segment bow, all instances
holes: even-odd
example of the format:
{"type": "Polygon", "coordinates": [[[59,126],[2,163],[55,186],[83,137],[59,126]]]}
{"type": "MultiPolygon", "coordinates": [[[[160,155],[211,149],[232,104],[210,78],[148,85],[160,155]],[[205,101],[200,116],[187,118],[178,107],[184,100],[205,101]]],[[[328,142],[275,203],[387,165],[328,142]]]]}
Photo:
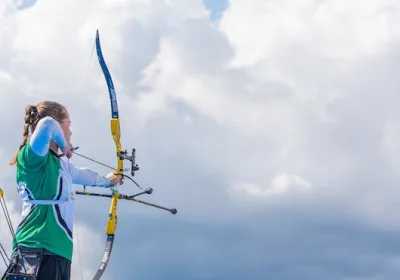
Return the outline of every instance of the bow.
{"type": "MultiPolygon", "coordinates": [[[[113,82],[109,71],[103,56],[100,41],[99,32],[97,29],[95,43],[98,60],[104,75],[108,88],[111,106],[111,118],[110,123],[112,136],[115,143],[117,160],[116,168],[106,165],[76,152],[76,147],[73,152],[78,155],[112,169],[116,169],[116,174],[119,174],[129,179],[141,188],[132,178],[124,174],[124,161],[127,160],[131,162],[131,176],[135,176],[135,171],[139,170],[138,166],[135,162],[135,149],[132,149],[132,153],[129,155],[128,151],[123,151],[120,140],[121,136],[118,107],[116,94],[113,82]]],[[[121,194],[115,187],[111,188],[111,194],[94,193],[83,191],[84,192],[77,191],[76,194],[101,197],[111,198],[111,203],[109,211],[109,215],[106,228],[106,233],[107,237],[105,247],[105,251],[99,268],[93,279],[96,280],[100,279],[104,272],[110,259],[114,241],[117,225],[117,212],[118,200],[122,199],[136,202],[168,211],[173,214],[178,213],[175,208],[170,209],[161,206],[136,199],[135,197],[144,194],[151,194],[153,190],[149,188],[139,193],[132,195],[121,194]]]]}

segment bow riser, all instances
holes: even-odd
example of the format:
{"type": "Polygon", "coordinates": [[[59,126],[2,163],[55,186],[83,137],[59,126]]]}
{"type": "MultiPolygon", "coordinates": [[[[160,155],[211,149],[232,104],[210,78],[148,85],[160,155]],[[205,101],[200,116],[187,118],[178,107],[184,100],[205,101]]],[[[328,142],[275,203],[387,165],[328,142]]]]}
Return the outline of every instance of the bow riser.
{"type": "Polygon", "coordinates": [[[116,146],[117,162],[117,170],[116,168],[117,173],[118,173],[122,174],[124,170],[123,169],[123,158],[122,160],[119,156],[121,152],[122,148],[122,146],[120,140],[120,136],[121,136],[119,119],[112,118],[110,121],[111,133],[116,146]]]}

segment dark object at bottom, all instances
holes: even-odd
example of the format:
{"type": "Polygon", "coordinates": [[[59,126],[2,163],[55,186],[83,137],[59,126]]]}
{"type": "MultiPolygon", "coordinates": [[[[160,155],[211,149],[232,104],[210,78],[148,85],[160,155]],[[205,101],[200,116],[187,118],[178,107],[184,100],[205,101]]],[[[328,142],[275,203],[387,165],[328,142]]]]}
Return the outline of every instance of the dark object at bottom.
{"type": "Polygon", "coordinates": [[[51,253],[46,250],[40,249],[35,249],[20,247],[20,256],[17,251],[13,253],[11,257],[11,263],[2,279],[3,280],[49,280],[47,279],[56,280],[70,280],[71,262],[63,257],[51,253]]]}

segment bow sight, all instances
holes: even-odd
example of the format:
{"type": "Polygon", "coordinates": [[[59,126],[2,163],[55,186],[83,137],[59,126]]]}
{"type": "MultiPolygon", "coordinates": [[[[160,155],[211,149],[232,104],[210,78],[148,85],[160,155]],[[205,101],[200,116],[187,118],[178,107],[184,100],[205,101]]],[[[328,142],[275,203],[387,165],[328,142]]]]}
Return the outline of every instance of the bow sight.
{"type": "MultiPolygon", "coordinates": [[[[135,162],[135,157],[136,149],[134,148],[133,147],[131,155],[129,157],[127,150],[117,153],[117,156],[122,160],[127,160],[131,162],[131,175],[134,176],[135,171],[138,171],[139,169],[138,163],[137,165],[135,162]]],[[[122,170],[119,172],[127,171],[129,170],[122,170]]]]}

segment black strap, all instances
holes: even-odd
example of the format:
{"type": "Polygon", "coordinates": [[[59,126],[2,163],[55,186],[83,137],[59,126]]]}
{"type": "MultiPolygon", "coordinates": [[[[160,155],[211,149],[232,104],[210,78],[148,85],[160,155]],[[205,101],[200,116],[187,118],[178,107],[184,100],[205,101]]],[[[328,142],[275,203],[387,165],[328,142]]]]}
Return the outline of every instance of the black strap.
{"type": "Polygon", "coordinates": [[[5,280],[37,280],[37,278],[38,277],[29,275],[21,274],[20,274],[8,273],[6,276],[5,280]]]}

